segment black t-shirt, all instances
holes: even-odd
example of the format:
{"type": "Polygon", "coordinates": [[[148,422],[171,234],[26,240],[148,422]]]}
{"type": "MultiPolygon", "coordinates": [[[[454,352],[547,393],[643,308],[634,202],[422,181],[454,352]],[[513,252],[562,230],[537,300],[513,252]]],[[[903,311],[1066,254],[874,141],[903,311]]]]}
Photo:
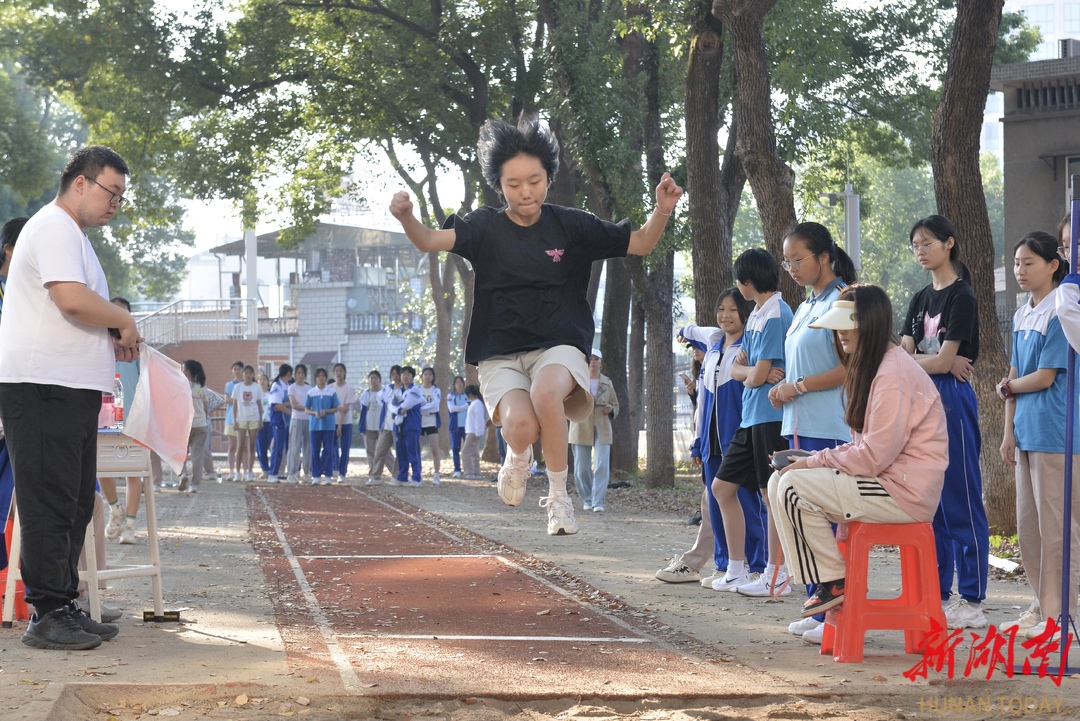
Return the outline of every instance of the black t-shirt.
{"type": "Polygon", "coordinates": [[[466,362],[474,365],[488,358],[565,345],[575,346],[587,356],[593,343],[594,321],[586,296],[593,261],[626,256],[631,231],[629,221],[612,224],[582,210],[544,204],[540,219],[530,227],[519,226],[507,217],[504,209],[482,207],[462,217],[452,216],[445,225],[456,230],[456,242],[452,251],[471,262],[475,273],[474,301],[465,354],[466,362]]]}
{"type": "Polygon", "coordinates": [[[910,304],[904,326],[903,335],[913,337],[916,347],[916,354],[936,355],[940,352],[942,344],[947,341],[959,341],[958,354],[975,362],[979,353],[979,326],[976,301],[973,291],[966,281],[958,279],[950,285],[940,290],[936,290],[930,284],[915,294],[910,304]]]}

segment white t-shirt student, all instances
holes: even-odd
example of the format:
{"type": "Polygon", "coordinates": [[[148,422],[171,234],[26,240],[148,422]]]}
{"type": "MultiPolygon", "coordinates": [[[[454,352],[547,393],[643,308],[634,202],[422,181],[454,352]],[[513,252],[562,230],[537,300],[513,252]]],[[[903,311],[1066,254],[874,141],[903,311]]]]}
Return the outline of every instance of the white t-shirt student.
{"type": "Polygon", "coordinates": [[[47,205],[28,221],[20,236],[19,251],[13,254],[5,296],[4,321],[0,326],[0,383],[28,383],[105,391],[112,391],[116,359],[112,340],[105,328],[82,324],[64,315],[53,301],[46,284],[56,282],[79,282],[105,299],[109,298],[108,286],[103,270],[87,237],[67,212],[55,205],[47,205]]]}
{"type": "Polygon", "coordinates": [[[235,418],[237,422],[257,422],[261,420],[258,403],[263,397],[262,387],[255,381],[248,385],[242,382],[234,387],[232,396],[236,403],[236,413],[235,418]]]}

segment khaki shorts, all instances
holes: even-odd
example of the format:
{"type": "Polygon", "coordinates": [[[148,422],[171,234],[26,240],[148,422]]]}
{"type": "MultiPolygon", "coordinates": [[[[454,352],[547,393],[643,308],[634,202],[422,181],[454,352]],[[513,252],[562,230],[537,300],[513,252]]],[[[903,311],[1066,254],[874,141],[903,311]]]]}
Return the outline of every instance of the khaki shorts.
{"type": "Polygon", "coordinates": [[[237,421],[235,424],[237,430],[245,430],[252,431],[250,430],[258,431],[260,427],[260,421],[237,421]]]}
{"type": "Polygon", "coordinates": [[[235,425],[230,423],[225,425],[224,428],[223,433],[225,436],[229,436],[233,437],[237,436],[235,425]]]}
{"type": "Polygon", "coordinates": [[[502,397],[510,391],[518,389],[530,392],[533,378],[547,365],[561,365],[569,371],[577,386],[564,400],[564,408],[567,418],[572,422],[580,422],[589,418],[594,410],[594,400],[590,392],[588,361],[582,352],[573,346],[563,345],[547,349],[539,349],[514,355],[496,356],[480,362],[478,366],[481,390],[488,413],[497,427],[502,425],[497,408],[502,397]]]}

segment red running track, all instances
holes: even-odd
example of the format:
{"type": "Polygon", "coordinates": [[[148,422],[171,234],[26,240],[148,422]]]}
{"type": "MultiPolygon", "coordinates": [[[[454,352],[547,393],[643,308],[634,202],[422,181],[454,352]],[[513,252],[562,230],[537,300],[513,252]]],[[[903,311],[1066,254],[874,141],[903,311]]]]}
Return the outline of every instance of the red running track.
{"type": "Polygon", "coordinates": [[[722,696],[738,694],[738,674],[727,673],[721,665],[693,657],[634,624],[632,617],[603,595],[576,583],[553,583],[567,575],[544,573],[543,564],[437,517],[424,514],[389,496],[380,496],[350,487],[249,486],[248,501],[252,538],[266,577],[292,672],[339,685],[344,692],[393,697],[444,697],[483,696],[512,699],[594,696],[612,698],[722,696]]]}

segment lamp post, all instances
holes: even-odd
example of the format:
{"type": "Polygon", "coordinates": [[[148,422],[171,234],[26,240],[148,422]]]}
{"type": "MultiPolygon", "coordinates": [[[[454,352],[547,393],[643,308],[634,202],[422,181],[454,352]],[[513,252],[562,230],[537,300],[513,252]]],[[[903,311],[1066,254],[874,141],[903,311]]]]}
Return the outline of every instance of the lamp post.
{"type": "Polygon", "coordinates": [[[852,183],[846,183],[843,193],[830,193],[821,197],[828,199],[830,207],[834,207],[838,202],[843,201],[845,208],[845,250],[852,260],[856,269],[861,271],[861,254],[860,245],[861,241],[860,218],[860,196],[854,193],[852,183]]]}

